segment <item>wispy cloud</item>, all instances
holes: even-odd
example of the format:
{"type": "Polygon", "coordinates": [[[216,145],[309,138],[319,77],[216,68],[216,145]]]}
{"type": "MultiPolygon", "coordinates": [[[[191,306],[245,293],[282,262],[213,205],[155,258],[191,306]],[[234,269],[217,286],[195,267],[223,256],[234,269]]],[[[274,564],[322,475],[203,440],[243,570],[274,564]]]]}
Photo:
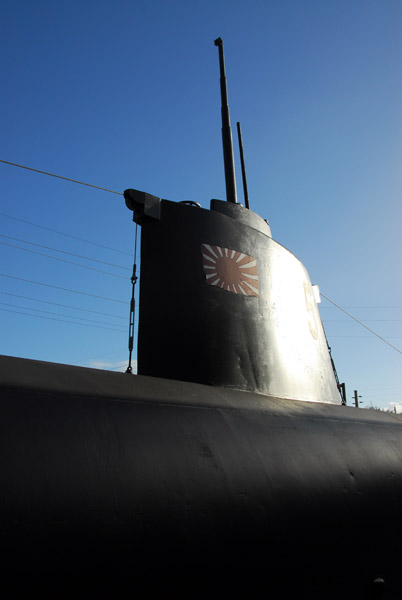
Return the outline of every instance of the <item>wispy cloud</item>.
{"type": "MultiPolygon", "coordinates": [[[[104,361],[93,359],[89,361],[87,367],[105,370],[121,372],[125,372],[127,365],[127,360],[119,361],[104,361]]],[[[132,361],[133,373],[137,373],[137,361],[132,361]]]]}
{"type": "Polygon", "coordinates": [[[388,410],[390,410],[394,411],[395,408],[397,414],[402,414],[402,401],[399,402],[389,402],[388,405],[388,410]]]}

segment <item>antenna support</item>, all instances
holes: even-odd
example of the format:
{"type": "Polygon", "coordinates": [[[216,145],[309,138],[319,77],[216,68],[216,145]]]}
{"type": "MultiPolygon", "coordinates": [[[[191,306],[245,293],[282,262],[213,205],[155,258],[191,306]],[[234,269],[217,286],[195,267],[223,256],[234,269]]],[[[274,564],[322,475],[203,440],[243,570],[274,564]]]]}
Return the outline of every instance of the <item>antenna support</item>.
{"type": "Polygon", "coordinates": [[[239,147],[242,173],[243,188],[244,192],[245,207],[249,210],[249,202],[247,182],[245,167],[242,138],[240,122],[237,122],[237,127],[239,147]]]}
{"type": "Polygon", "coordinates": [[[221,38],[217,38],[214,43],[219,48],[220,74],[221,100],[222,105],[221,109],[222,117],[222,137],[226,187],[227,202],[237,203],[237,198],[235,172],[234,161],[232,137],[230,122],[226,79],[224,55],[223,46],[223,42],[221,38]]]}

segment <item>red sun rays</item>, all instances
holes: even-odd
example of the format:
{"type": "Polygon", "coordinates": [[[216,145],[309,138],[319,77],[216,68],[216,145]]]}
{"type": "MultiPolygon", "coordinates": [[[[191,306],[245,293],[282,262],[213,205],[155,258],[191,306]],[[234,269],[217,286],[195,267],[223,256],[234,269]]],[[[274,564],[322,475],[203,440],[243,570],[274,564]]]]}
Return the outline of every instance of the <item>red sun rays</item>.
{"type": "Polygon", "coordinates": [[[223,248],[206,244],[201,244],[202,254],[203,266],[207,284],[219,287],[225,290],[235,293],[250,296],[259,296],[259,290],[258,269],[256,259],[251,256],[227,248],[223,248]]]}

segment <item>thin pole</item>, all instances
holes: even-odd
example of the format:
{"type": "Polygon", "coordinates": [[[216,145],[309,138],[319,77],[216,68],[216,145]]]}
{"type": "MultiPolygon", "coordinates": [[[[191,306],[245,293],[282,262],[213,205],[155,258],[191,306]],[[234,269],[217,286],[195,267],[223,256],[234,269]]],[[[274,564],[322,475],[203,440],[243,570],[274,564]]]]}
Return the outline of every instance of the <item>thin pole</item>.
{"type": "Polygon", "coordinates": [[[354,395],[355,407],[358,408],[359,406],[359,402],[358,398],[360,397],[362,397],[358,395],[358,391],[356,390],[354,390],[354,395]]]}
{"type": "Polygon", "coordinates": [[[247,183],[244,158],[242,136],[240,122],[237,122],[237,128],[239,145],[241,164],[242,174],[242,178],[244,194],[245,207],[249,210],[249,201],[247,183]]]}
{"type": "Polygon", "coordinates": [[[221,38],[217,38],[214,43],[219,48],[221,100],[222,104],[221,110],[222,116],[222,137],[224,160],[225,175],[227,202],[237,203],[237,198],[235,174],[232,137],[228,101],[225,67],[223,47],[223,42],[221,38]]]}

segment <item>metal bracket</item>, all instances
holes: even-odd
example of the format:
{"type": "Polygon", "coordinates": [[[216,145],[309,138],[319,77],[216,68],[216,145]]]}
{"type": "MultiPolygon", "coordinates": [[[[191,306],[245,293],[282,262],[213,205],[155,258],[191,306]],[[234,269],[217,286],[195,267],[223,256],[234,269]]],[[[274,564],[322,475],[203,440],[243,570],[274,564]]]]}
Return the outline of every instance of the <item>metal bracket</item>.
{"type": "Polygon", "coordinates": [[[160,220],[161,217],[160,212],[160,207],[161,199],[157,197],[142,191],[131,189],[124,190],[124,196],[127,207],[134,212],[134,220],[140,225],[144,217],[147,217],[160,220]]]}

